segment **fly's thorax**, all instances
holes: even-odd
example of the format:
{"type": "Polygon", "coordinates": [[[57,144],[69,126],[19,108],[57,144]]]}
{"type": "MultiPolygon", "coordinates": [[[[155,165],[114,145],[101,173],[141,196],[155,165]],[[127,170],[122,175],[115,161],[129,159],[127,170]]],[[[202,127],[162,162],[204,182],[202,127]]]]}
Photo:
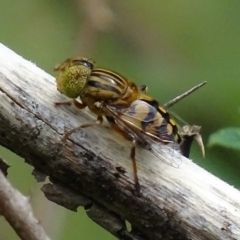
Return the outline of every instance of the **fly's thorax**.
{"type": "Polygon", "coordinates": [[[131,99],[136,99],[136,97],[133,98],[136,94],[135,92],[137,88],[134,84],[130,83],[126,78],[115,72],[100,68],[96,68],[94,69],[93,69],[89,78],[88,84],[88,88],[85,92],[90,96],[91,96],[96,99],[107,101],[109,104],[116,105],[127,105],[126,103],[130,100],[131,100],[131,101],[128,105],[129,106],[130,105],[132,101],[131,99]]]}
{"type": "Polygon", "coordinates": [[[137,87],[135,83],[128,81],[128,86],[122,98],[122,99],[128,103],[129,103],[129,105],[136,100],[139,99],[140,92],[138,87],[137,87]]]}
{"type": "Polygon", "coordinates": [[[81,98],[82,103],[88,107],[90,111],[98,116],[104,116],[105,114],[105,113],[102,107],[101,108],[101,104],[97,104],[101,102],[102,101],[98,101],[87,94],[85,94],[85,89],[84,91],[80,96],[80,100],[81,98]]]}

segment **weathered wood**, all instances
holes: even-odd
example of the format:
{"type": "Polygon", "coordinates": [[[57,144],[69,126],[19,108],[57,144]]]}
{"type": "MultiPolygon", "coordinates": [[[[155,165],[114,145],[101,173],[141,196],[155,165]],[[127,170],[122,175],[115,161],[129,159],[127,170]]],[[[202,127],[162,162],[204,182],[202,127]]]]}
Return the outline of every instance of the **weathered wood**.
{"type": "MultiPolygon", "coordinates": [[[[66,100],[66,98],[58,93],[55,85],[54,78],[5,47],[0,44],[0,144],[21,156],[25,158],[27,162],[54,178],[65,184],[70,189],[81,192],[110,211],[117,213],[124,219],[128,220],[135,228],[139,229],[150,239],[235,239],[240,239],[240,192],[196,165],[189,160],[182,157],[182,163],[180,168],[174,168],[159,160],[146,150],[137,148],[137,156],[138,174],[142,192],[139,198],[134,193],[134,188],[131,162],[129,156],[131,143],[127,141],[110,129],[108,125],[91,127],[72,135],[65,145],[61,143],[62,134],[66,131],[83,123],[95,120],[94,116],[86,110],[79,110],[72,107],[54,107],[53,102],[66,100]]],[[[168,158],[179,158],[179,155],[170,150],[168,158]]]]}

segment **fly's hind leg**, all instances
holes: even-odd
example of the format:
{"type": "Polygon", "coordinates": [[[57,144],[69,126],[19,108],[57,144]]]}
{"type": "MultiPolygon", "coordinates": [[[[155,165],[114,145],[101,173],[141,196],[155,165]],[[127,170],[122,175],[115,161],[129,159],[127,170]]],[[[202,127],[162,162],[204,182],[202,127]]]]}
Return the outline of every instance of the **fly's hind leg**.
{"type": "Polygon", "coordinates": [[[135,155],[136,151],[136,142],[135,138],[134,138],[125,131],[118,126],[119,125],[113,124],[112,127],[113,129],[122,135],[125,139],[130,140],[132,141],[132,145],[131,149],[130,156],[132,162],[133,170],[134,182],[137,195],[140,195],[140,186],[137,173],[137,167],[135,155]]]}
{"type": "Polygon", "coordinates": [[[133,138],[132,143],[131,151],[130,155],[132,162],[133,168],[133,172],[134,178],[135,188],[137,192],[138,195],[140,195],[140,186],[137,173],[137,167],[135,155],[136,149],[136,140],[134,139],[133,138]]]}
{"type": "Polygon", "coordinates": [[[131,150],[130,157],[132,161],[133,171],[135,187],[136,191],[138,196],[140,196],[140,186],[137,173],[137,167],[135,155],[136,149],[136,139],[138,140],[142,140],[133,130],[126,125],[120,125],[124,128],[119,127],[118,125],[121,121],[121,119],[110,109],[105,106],[104,105],[104,109],[108,114],[106,117],[109,122],[114,130],[118,132],[122,135],[127,139],[132,141],[132,145],[131,150]],[[118,120],[118,124],[116,124],[116,119],[118,120]]]}
{"type": "Polygon", "coordinates": [[[85,128],[96,125],[101,125],[103,121],[103,117],[102,116],[98,116],[97,119],[97,121],[92,123],[89,123],[81,125],[78,127],[72,129],[65,133],[62,139],[62,142],[65,142],[68,137],[75,132],[79,131],[80,129],[85,128]]]}
{"type": "Polygon", "coordinates": [[[114,119],[115,118],[113,118],[109,116],[105,116],[108,121],[110,124],[112,129],[120,134],[126,139],[131,141],[132,139],[132,138],[127,131],[122,129],[122,128],[117,125],[114,119]]]}

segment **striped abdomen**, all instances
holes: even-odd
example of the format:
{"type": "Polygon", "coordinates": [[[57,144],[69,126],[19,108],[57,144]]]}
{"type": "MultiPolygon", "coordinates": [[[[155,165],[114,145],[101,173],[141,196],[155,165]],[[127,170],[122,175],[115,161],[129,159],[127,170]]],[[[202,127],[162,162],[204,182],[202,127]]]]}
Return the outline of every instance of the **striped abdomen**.
{"type": "Polygon", "coordinates": [[[138,101],[133,102],[131,106],[127,110],[122,113],[120,117],[130,128],[134,128],[136,131],[143,130],[146,135],[157,141],[165,143],[173,142],[177,142],[176,139],[176,135],[173,131],[177,126],[172,124],[176,123],[170,118],[166,118],[166,113],[162,114],[158,109],[144,101],[140,100],[136,100],[138,101]]]}
{"type": "Polygon", "coordinates": [[[178,143],[181,143],[182,140],[178,132],[178,128],[176,122],[172,119],[170,115],[167,111],[167,110],[160,106],[158,102],[159,101],[157,101],[151,97],[143,93],[141,93],[139,99],[147,103],[155,108],[161,115],[166,121],[169,125],[168,125],[172,130],[171,129],[173,136],[174,134],[174,141],[178,143]]]}

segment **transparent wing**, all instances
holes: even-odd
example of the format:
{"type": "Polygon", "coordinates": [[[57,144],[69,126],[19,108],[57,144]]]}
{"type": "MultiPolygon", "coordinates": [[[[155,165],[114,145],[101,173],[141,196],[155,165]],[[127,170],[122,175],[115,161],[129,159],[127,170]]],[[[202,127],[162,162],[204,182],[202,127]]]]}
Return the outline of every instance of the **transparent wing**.
{"type": "Polygon", "coordinates": [[[179,168],[182,162],[182,156],[180,150],[180,146],[176,143],[174,143],[173,139],[169,137],[167,141],[161,141],[165,134],[169,136],[166,132],[166,126],[162,121],[163,117],[157,112],[155,108],[153,110],[149,108],[147,103],[138,100],[133,103],[129,108],[125,109],[117,109],[113,107],[106,106],[110,114],[114,117],[116,122],[122,129],[135,138],[140,145],[141,146],[146,149],[153,153],[156,157],[172,167],[179,168]],[[163,131],[159,132],[155,131],[161,126],[163,127],[163,131]],[[150,124],[145,128],[149,131],[144,131],[144,124],[146,123],[150,124]],[[161,122],[157,121],[160,117],[161,122]],[[161,139],[159,141],[159,135],[161,139]]]}
{"type": "Polygon", "coordinates": [[[150,146],[150,148],[149,150],[159,159],[169,165],[176,168],[179,168],[182,162],[182,156],[179,145],[175,143],[170,144],[172,143],[166,145],[152,141],[149,146],[150,146]]]}

